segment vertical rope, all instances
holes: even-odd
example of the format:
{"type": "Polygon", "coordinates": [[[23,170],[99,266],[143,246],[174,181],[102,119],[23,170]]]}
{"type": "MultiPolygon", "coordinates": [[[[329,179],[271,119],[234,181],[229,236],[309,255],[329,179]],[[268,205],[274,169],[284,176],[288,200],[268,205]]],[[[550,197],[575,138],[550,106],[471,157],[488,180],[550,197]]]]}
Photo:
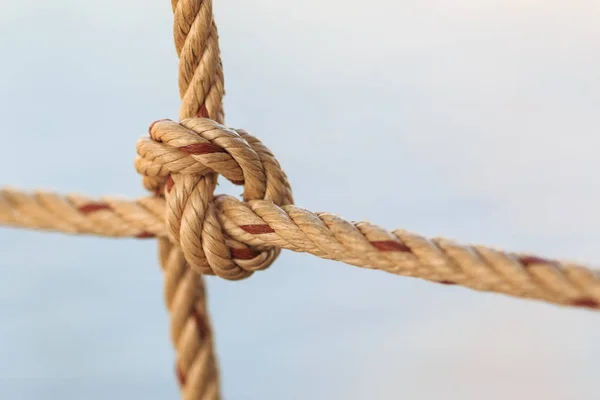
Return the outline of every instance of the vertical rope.
{"type": "MultiPolygon", "coordinates": [[[[216,400],[220,398],[217,361],[213,348],[213,336],[207,309],[205,286],[202,276],[192,271],[179,248],[163,237],[159,241],[159,252],[160,260],[165,277],[165,297],[167,306],[171,316],[171,338],[177,353],[176,368],[183,400],[216,400]]],[[[224,92],[224,79],[219,47],[217,30],[213,18],[211,0],[171,0],[174,16],[174,41],[179,60],[179,88],[182,101],[180,112],[180,119],[197,116],[208,117],[220,123],[224,122],[223,100],[224,92]]]]}
{"type": "Polygon", "coordinates": [[[218,41],[218,34],[212,11],[212,0],[171,0],[174,14],[174,37],[175,45],[179,59],[179,89],[182,102],[180,113],[180,119],[195,117],[207,117],[224,124],[223,97],[225,93],[223,72],[218,41]]]}

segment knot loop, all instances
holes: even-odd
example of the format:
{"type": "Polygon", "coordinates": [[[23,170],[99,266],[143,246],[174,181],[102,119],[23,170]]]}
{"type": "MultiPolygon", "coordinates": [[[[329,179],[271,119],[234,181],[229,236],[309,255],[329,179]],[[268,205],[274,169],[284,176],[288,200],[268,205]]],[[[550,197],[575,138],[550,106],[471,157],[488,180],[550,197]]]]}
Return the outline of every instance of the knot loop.
{"type": "Polygon", "coordinates": [[[247,277],[257,270],[266,269],[275,259],[281,250],[273,247],[253,248],[226,236],[217,217],[217,208],[214,202],[214,193],[219,173],[234,184],[244,186],[243,201],[258,200],[268,200],[279,206],[293,204],[290,186],[286,176],[272,153],[256,138],[244,131],[227,128],[209,119],[201,118],[191,118],[180,121],[158,120],[149,127],[150,138],[139,138],[137,145],[136,171],[144,176],[144,187],[166,197],[166,226],[170,240],[181,247],[187,262],[197,271],[206,274],[215,274],[224,278],[233,280],[247,277]]]}

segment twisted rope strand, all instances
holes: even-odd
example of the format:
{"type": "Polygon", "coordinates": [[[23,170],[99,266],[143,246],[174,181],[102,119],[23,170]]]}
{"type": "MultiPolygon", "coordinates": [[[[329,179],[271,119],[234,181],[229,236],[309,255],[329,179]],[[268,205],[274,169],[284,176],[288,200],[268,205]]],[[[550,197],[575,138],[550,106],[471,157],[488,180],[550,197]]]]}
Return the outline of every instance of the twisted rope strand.
{"type": "Polygon", "coordinates": [[[243,203],[229,196],[219,196],[216,200],[220,221],[227,234],[239,241],[258,248],[273,246],[301,252],[307,252],[322,258],[331,259],[366,268],[377,269],[400,275],[416,277],[440,283],[462,285],[476,290],[497,292],[515,296],[542,300],[558,304],[600,308],[600,273],[577,264],[550,260],[528,255],[509,253],[480,246],[463,246],[445,239],[429,240],[403,230],[388,231],[367,222],[351,223],[329,213],[315,213],[293,206],[278,207],[267,201],[253,201],[243,203]]]}
{"type": "MultiPolygon", "coordinates": [[[[170,285],[179,284],[188,289],[192,284],[186,269],[192,269],[205,274],[216,274],[227,279],[241,279],[269,266],[282,248],[343,262],[365,268],[376,269],[399,275],[416,277],[444,284],[456,284],[482,291],[488,291],[541,300],[557,304],[596,308],[600,308],[600,273],[577,264],[544,259],[534,256],[504,252],[480,246],[462,246],[445,239],[429,239],[401,230],[391,232],[366,222],[349,222],[329,213],[314,213],[294,206],[289,182],[275,157],[257,138],[242,130],[231,129],[206,118],[188,118],[179,122],[160,120],[150,126],[148,138],[141,138],[138,143],[137,171],[149,180],[165,180],[164,197],[159,193],[154,197],[134,201],[106,198],[99,202],[74,196],[64,198],[40,192],[28,195],[10,190],[0,191],[0,222],[18,226],[111,236],[160,237],[163,263],[189,263],[166,268],[170,285]],[[229,196],[213,196],[216,171],[244,189],[243,202],[229,196]],[[167,210],[166,218],[159,213],[162,208],[167,210]]],[[[191,298],[183,298],[172,326],[176,348],[197,349],[194,345],[179,346],[179,338],[186,320],[180,315],[187,315],[188,321],[206,313],[196,313],[191,298]]],[[[182,288],[180,293],[203,293],[200,286],[196,291],[182,288]]],[[[173,300],[167,295],[168,305],[173,300]]]]}
{"type": "Polygon", "coordinates": [[[272,153],[257,139],[243,130],[235,130],[224,127],[223,97],[225,93],[223,71],[211,0],[171,0],[174,16],[174,41],[179,60],[179,89],[182,102],[179,123],[168,120],[157,121],[149,128],[150,137],[140,139],[137,146],[136,170],[143,176],[143,185],[155,195],[134,200],[106,197],[98,201],[78,195],[63,196],[40,191],[30,194],[11,189],[0,190],[0,225],[112,237],[158,238],[159,259],[165,276],[164,298],[171,317],[170,336],[177,353],[176,370],[183,400],[216,400],[220,398],[217,362],[213,348],[214,341],[207,309],[205,286],[201,274],[213,274],[232,280],[245,278],[269,266],[283,248],[366,268],[448,284],[571,306],[600,309],[600,273],[578,264],[501,251],[480,246],[464,246],[445,239],[429,239],[401,230],[390,232],[367,222],[349,222],[330,213],[313,213],[295,206],[287,177],[272,153]],[[244,185],[243,202],[229,196],[214,196],[219,173],[236,185],[244,185]]]}
{"type": "MultiPolygon", "coordinates": [[[[183,400],[216,400],[220,399],[217,361],[214,354],[212,332],[206,304],[206,295],[203,277],[191,269],[186,259],[192,255],[184,256],[181,248],[170,241],[168,237],[160,236],[159,241],[160,260],[165,274],[165,296],[171,316],[172,339],[177,352],[176,368],[183,400]]],[[[224,93],[224,81],[216,25],[213,19],[211,0],[171,0],[174,17],[173,33],[176,51],[179,58],[179,86],[181,99],[180,118],[185,118],[197,116],[210,117],[223,123],[224,116],[222,100],[224,93]]],[[[165,176],[152,176],[146,175],[143,181],[145,187],[160,196],[164,195],[166,184],[170,183],[165,176]]],[[[217,175],[213,173],[200,178],[193,178],[200,175],[187,175],[185,179],[188,184],[194,183],[200,187],[206,182],[208,188],[216,185],[217,175]]],[[[177,179],[176,189],[181,192],[182,181],[177,179]]],[[[175,196],[170,196],[171,204],[177,203],[175,196]]],[[[167,209],[163,201],[162,213],[167,209]]]]}
{"type": "Polygon", "coordinates": [[[29,194],[8,188],[0,190],[0,220],[3,225],[21,228],[55,231],[73,234],[88,234],[115,237],[124,237],[147,238],[159,236],[164,236],[164,200],[156,197],[141,198],[135,201],[118,198],[104,197],[99,200],[77,195],[60,196],[52,193],[39,191],[29,194]],[[149,219],[150,214],[155,217],[149,219]]]}
{"type": "Polygon", "coordinates": [[[220,123],[224,122],[223,99],[225,93],[223,69],[219,49],[217,28],[213,18],[212,0],[171,0],[174,14],[174,38],[176,50],[180,60],[179,65],[179,87],[182,104],[180,112],[181,119],[197,116],[205,117],[209,115],[216,121],[220,123]]]}
{"type": "Polygon", "coordinates": [[[278,255],[280,249],[272,248],[265,252],[253,252],[254,256],[238,264],[235,258],[236,251],[247,250],[237,246],[232,249],[227,243],[228,239],[223,233],[217,218],[212,195],[216,185],[213,171],[217,171],[235,184],[244,185],[244,200],[266,199],[278,205],[292,204],[291,190],[287,178],[271,152],[257,140],[245,132],[229,129],[208,119],[184,119],[179,123],[168,120],[157,121],[149,127],[150,138],[138,141],[138,157],[135,163],[139,173],[151,179],[167,177],[166,191],[167,207],[166,219],[168,236],[173,243],[179,243],[187,261],[196,271],[207,274],[215,273],[228,279],[241,279],[247,277],[257,270],[266,268],[278,255]]]}
{"type": "MultiPolygon", "coordinates": [[[[237,262],[253,258],[257,251],[272,248],[282,248],[298,252],[306,252],[322,258],[340,261],[363,268],[376,269],[399,275],[415,277],[443,284],[455,284],[481,291],[497,292],[517,297],[536,299],[557,304],[600,309],[600,272],[575,263],[550,260],[530,255],[505,252],[481,246],[464,246],[445,239],[427,239],[403,230],[388,231],[366,222],[349,222],[329,213],[314,213],[292,205],[279,207],[267,200],[255,200],[245,203],[230,196],[221,195],[214,199],[218,219],[225,235],[233,239],[228,243],[237,262]]],[[[39,192],[33,195],[20,194],[19,199],[28,199],[22,203],[5,202],[7,190],[0,192],[0,223],[7,224],[15,214],[52,214],[53,218],[45,221],[83,220],[88,222],[79,226],[92,227],[99,218],[114,221],[122,221],[113,207],[121,208],[139,204],[152,203],[159,209],[164,199],[146,198],[130,202],[106,198],[104,203],[92,202],[59,214],[47,208],[48,202],[34,199],[59,198],[56,194],[39,192]]],[[[141,208],[138,219],[144,227],[159,226],[153,233],[164,238],[167,234],[163,218],[147,208],[141,208]]],[[[103,231],[97,227],[79,233],[117,237],[132,227],[124,221],[122,225],[114,226],[103,231]]],[[[73,234],[73,228],[60,222],[54,226],[47,223],[43,228],[73,234]]],[[[21,227],[38,228],[32,224],[20,224],[21,227]]]]}

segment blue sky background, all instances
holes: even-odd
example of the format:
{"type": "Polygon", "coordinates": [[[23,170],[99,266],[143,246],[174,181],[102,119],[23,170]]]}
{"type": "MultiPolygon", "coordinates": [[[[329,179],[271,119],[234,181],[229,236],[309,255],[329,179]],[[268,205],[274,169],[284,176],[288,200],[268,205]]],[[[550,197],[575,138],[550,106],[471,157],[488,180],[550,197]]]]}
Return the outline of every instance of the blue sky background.
{"type": "MultiPolygon", "coordinates": [[[[600,6],[596,1],[512,0],[401,1],[307,0],[300,2],[268,0],[214,1],[226,75],[227,124],[254,132],[275,152],[290,178],[298,205],[316,211],[331,211],[353,220],[368,220],[391,229],[400,227],[429,236],[440,236],[600,265],[600,191],[597,186],[600,88],[600,6]]],[[[215,327],[224,394],[227,399],[499,399],[589,400],[596,398],[600,359],[600,319],[594,313],[436,285],[286,252],[271,269],[240,283],[209,279],[210,305],[215,327]]],[[[0,183],[30,190],[36,188],[95,195],[145,195],[133,166],[135,143],[154,119],[178,117],[177,61],[172,41],[172,11],[168,1],[106,0],[93,5],[75,0],[0,0],[0,138],[4,144],[0,166],[0,183]]],[[[14,399],[132,399],[177,399],[166,311],[162,301],[162,279],[152,241],[114,240],[0,229],[0,397],[14,399]]],[[[220,190],[236,192],[223,182],[220,190]]]]}

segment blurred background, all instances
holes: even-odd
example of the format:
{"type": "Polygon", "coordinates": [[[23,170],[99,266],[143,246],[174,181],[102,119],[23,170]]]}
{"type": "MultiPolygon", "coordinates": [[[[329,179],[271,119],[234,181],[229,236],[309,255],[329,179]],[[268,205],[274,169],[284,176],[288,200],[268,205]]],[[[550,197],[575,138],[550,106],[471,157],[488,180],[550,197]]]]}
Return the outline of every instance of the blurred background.
{"type": "MultiPolygon", "coordinates": [[[[336,0],[215,0],[225,71],[227,124],[253,132],[273,150],[291,179],[297,204],[313,211],[332,211],[352,220],[367,220],[391,229],[403,228],[419,233],[600,265],[600,191],[597,178],[600,117],[600,3],[587,0],[372,1],[336,0]]],[[[596,399],[600,366],[600,320],[597,314],[418,281],[285,252],[271,269],[242,282],[207,279],[225,399],[513,399],[596,399]]],[[[0,109],[2,149],[0,183],[28,190],[38,188],[98,196],[111,194],[135,197],[145,194],[133,166],[136,140],[154,119],[178,117],[177,60],[172,40],[172,15],[169,1],[109,0],[93,3],[70,0],[0,0],[0,109]]],[[[160,273],[154,241],[114,240],[4,229],[0,233],[0,399],[174,399],[178,397],[160,273]]],[[[219,190],[238,194],[223,181],[219,190]]]]}

